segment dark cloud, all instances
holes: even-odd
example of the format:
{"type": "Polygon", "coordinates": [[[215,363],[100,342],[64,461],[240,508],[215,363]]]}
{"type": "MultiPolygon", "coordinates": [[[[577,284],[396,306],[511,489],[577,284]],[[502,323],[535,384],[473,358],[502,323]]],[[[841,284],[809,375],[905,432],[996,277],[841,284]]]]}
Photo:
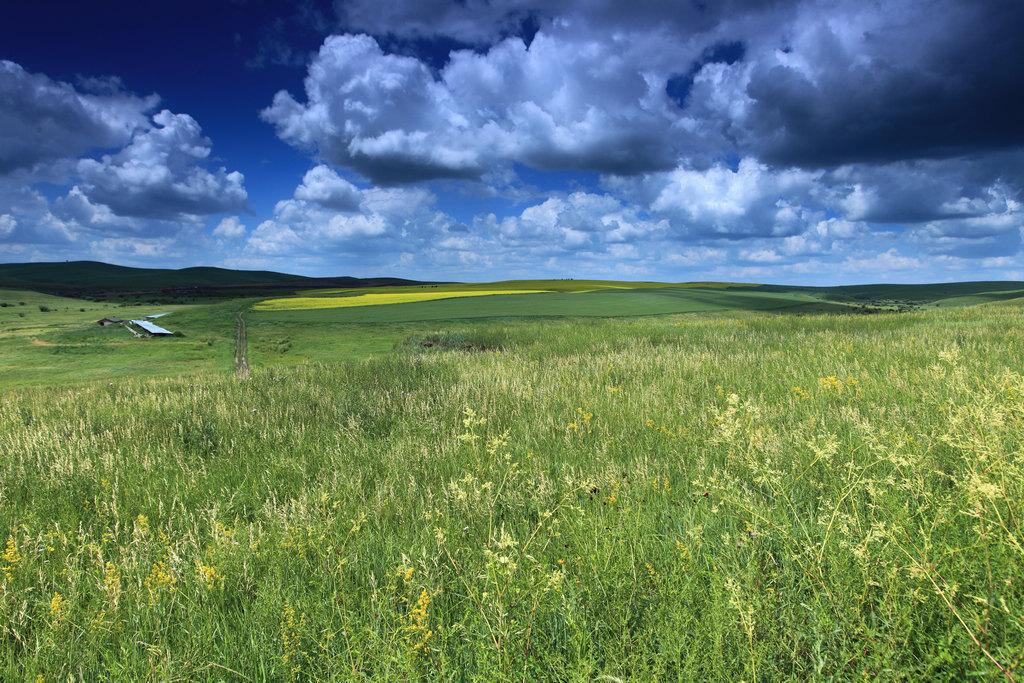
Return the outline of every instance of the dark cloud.
{"type": "MultiPolygon", "coordinates": [[[[19,64],[0,60],[0,176],[21,169],[32,169],[35,165],[78,156],[93,149],[118,147],[128,141],[133,131],[146,126],[148,118],[145,113],[156,105],[156,97],[141,98],[119,92],[97,95],[83,94],[67,83],[52,80],[44,75],[27,73],[19,64]]],[[[115,83],[107,79],[106,86],[113,87],[115,83]]]]}
{"type": "Polygon", "coordinates": [[[581,31],[645,31],[669,29],[679,33],[692,34],[708,32],[737,16],[766,13],[793,5],[793,0],[685,0],[668,4],[661,0],[634,0],[628,3],[617,0],[503,0],[335,0],[339,23],[345,30],[375,35],[422,36],[442,36],[475,45],[493,45],[510,36],[521,37],[528,45],[535,33],[548,27],[556,20],[569,20],[581,31]]]}
{"type": "Polygon", "coordinates": [[[734,130],[740,141],[774,164],[825,168],[853,162],[882,163],[911,159],[947,158],[975,152],[1024,145],[1024,127],[1020,124],[1024,101],[1024,83],[1018,66],[1024,62],[1024,3],[996,1],[975,3],[929,2],[910,3],[909,9],[887,15],[883,4],[879,15],[858,19],[847,33],[833,27],[825,19],[803,26],[795,44],[777,60],[763,57],[752,71],[746,90],[751,105],[734,130]]]}
{"type": "Polygon", "coordinates": [[[670,76],[666,84],[666,94],[680,107],[684,108],[695,78],[702,68],[708,64],[722,63],[727,65],[731,65],[742,59],[746,50],[745,45],[737,40],[732,42],[718,43],[706,48],[699,59],[685,73],[677,74],[670,76]]]}

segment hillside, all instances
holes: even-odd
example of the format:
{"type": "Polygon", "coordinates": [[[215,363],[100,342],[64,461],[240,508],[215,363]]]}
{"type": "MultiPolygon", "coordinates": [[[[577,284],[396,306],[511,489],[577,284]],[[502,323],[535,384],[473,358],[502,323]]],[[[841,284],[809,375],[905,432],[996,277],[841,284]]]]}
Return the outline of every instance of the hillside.
{"type": "Polygon", "coordinates": [[[25,289],[68,296],[92,296],[113,294],[170,292],[174,291],[205,294],[243,290],[248,296],[249,290],[291,290],[315,287],[339,287],[354,288],[370,286],[421,284],[398,278],[379,278],[363,279],[348,277],[314,278],[277,272],[236,270],[211,267],[195,267],[180,269],[150,269],[121,266],[92,261],[72,261],[51,263],[18,263],[0,264],[0,288],[25,289]]]}

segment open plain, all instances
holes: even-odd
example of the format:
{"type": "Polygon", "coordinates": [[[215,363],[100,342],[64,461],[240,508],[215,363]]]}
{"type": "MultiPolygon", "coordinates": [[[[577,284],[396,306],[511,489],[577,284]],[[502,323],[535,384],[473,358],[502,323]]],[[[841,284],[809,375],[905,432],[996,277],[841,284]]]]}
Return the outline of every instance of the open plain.
{"type": "Polygon", "coordinates": [[[437,289],[474,287],[488,294],[373,306],[303,307],[304,300],[367,295],[357,291],[297,292],[290,308],[270,298],[152,304],[66,299],[23,291],[2,291],[0,393],[0,672],[5,680],[126,679],[256,680],[734,680],[1018,678],[1024,644],[1022,561],[1024,378],[1021,299],[998,300],[1021,283],[914,291],[816,292],[753,287],[555,283],[509,285],[423,285],[437,289]],[[179,337],[143,339],[94,320],[156,313],[179,337]],[[248,321],[249,379],[231,371],[237,311],[248,321]],[[618,299],[623,305],[601,317],[598,308],[618,299]]]}

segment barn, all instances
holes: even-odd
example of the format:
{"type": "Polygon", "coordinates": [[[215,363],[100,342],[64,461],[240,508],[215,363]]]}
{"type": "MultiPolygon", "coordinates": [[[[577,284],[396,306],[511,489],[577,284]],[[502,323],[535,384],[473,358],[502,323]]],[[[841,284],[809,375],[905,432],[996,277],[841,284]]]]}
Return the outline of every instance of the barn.
{"type": "Polygon", "coordinates": [[[98,325],[102,326],[106,326],[120,324],[126,321],[116,317],[109,317],[98,321],[98,325]]]}
{"type": "Polygon", "coordinates": [[[144,320],[131,320],[130,322],[150,334],[158,336],[170,336],[174,334],[170,331],[158,326],[151,322],[144,320]]]}

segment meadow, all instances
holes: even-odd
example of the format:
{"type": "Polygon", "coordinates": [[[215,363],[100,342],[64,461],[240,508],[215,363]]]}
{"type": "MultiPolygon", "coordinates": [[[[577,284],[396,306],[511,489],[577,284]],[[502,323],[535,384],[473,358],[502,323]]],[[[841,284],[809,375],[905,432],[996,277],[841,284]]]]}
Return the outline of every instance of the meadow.
{"type": "MultiPolygon", "coordinates": [[[[968,307],[858,316],[725,310],[614,319],[549,317],[436,323],[380,319],[361,325],[334,318],[288,319],[375,307],[247,312],[254,373],[245,382],[229,374],[230,356],[165,369],[161,376],[9,388],[0,395],[0,675],[3,680],[821,680],[1017,680],[1024,655],[1023,439],[1024,421],[1023,304],[1020,299],[968,307]]],[[[228,339],[233,311],[226,307],[174,312],[223,331],[209,350],[228,339]]],[[[159,340],[168,359],[197,341],[188,323],[185,339],[159,340]]],[[[556,296],[616,296],[599,292],[551,292],[556,296]]],[[[400,306],[452,306],[452,299],[400,306]]]]}

